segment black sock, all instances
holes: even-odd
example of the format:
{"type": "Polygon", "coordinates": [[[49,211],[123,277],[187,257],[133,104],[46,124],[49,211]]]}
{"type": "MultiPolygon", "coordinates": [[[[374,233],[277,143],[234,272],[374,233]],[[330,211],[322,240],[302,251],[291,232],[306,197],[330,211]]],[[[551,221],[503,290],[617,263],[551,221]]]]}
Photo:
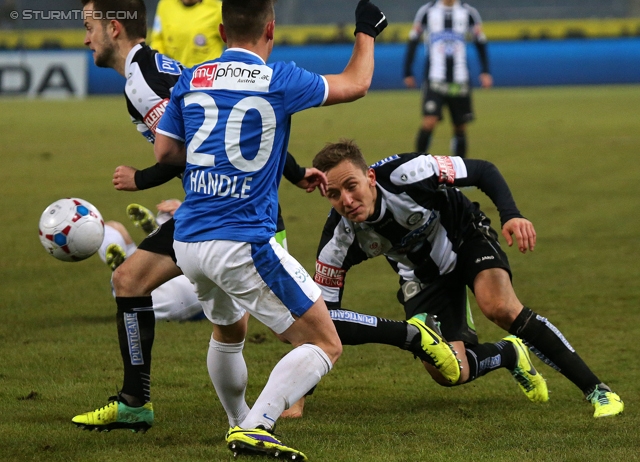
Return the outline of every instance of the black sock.
{"type": "Polygon", "coordinates": [[[467,150],[467,146],[466,133],[460,134],[455,134],[451,141],[451,150],[452,154],[464,158],[466,155],[467,150]]]}
{"type": "Polygon", "coordinates": [[[554,367],[586,394],[601,382],[580,357],[558,329],[545,318],[537,314],[525,306],[510,327],[509,332],[523,339],[535,354],[548,364],[554,367]]]}
{"type": "Polygon", "coordinates": [[[417,152],[427,152],[428,148],[429,148],[432,131],[427,130],[423,129],[420,129],[417,137],[416,144],[416,148],[417,152]]]}
{"type": "Polygon", "coordinates": [[[124,367],[124,378],[121,393],[135,398],[135,400],[129,400],[129,404],[134,405],[138,404],[142,405],[150,400],[150,380],[151,352],[154,340],[155,324],[155,318],[152,305],[152,297],[116,297],[117,311],[117,325],[120,348],[124,367]]]}
{"type": "Polygon", "coordinates": [[[361,314],[356,312],[341,309],[339,310],[329,310],[331,316],[341,341],[343,345],[358,345],[370,343],[376,343],[396,346],[400,348],[404,348],[407,338],[407,323],[403,321],[395,321],[368,315],[361,314]]]}
{"type": "Polygon", "coordinates": [[[517,359],[517,353],[512,343],[503,340],[494,344],[488,343],[466,346],[466,356],[468,361],[470,374],[468,379],[465,383],[470,382],[494,370],[504,367],[511,370],[515,367],[517,359]]]}

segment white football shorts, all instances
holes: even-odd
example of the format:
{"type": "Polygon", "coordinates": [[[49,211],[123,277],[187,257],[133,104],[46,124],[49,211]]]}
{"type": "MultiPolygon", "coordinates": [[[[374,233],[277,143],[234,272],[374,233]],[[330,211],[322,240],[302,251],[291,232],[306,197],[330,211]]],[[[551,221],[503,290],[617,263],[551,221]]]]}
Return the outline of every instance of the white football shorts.
{"type": "Polygon", "coordinates": [[[294,321],[293,315],[302,316],[319,298],[321,294],[320,290],[306,270],[272,238],[268,242],[257,244],[224,240],[217,240],[193,243],[173,241],[178,265],[194,285],[205,314],[209,320],[218,325],[230,325],[241,319],[247,311],[261,322],[278,334],[284,332],[294,321]]]}

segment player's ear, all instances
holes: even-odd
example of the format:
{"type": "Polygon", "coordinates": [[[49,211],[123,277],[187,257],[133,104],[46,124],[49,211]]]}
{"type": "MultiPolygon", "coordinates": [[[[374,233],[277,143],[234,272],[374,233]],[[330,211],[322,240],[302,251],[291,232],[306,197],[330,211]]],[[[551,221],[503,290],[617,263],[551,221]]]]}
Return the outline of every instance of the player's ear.
{"type": "Polygon", "coordinates": [[[126,33],[123,26],[119,21],[115,20],[110,20],[107,26],[107,32],[110,37],[110,38],[115,39],[126,33]]]}
{"type": "Polygon", "coordinates": [[[267,23],[265,30],[266,38],[269,40],[273,40],[274,38],[275,24],[275,19],[267,23]]]}
{"type": "Polygon", "coordinates": [[[225,43],[227,43],[227,38],[225,28],[223,23],[219,24],[219,32],[220,36],[224,42],[225,43]]]}
{"type": "Polygon", "coordinates": [[[367,172],[368,185],[371,187],[374,187],[376,183],[376,174],[374,169],[370,168],[369,168],[367,172]]]}

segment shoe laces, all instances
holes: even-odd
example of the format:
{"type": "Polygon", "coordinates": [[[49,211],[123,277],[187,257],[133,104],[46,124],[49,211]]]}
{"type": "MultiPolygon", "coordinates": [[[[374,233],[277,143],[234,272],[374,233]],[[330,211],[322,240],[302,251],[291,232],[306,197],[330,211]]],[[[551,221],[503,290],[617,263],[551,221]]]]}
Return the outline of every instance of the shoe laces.
{"type": "Polygon", "coordinates": [[[531,380],[530,381],[525,372],[521,370],[521,368],[517,367],[511,371],[513,376],[524,389],[528,392],[534,390],[535,386],[531,380]]]}
{"type": "Polygon", "coordinates": [[[588,400],[593,404],[599,403],[601,405],[605,405],[609,404],[609,399],[607,395],[607,391],[597,388],[587,396],[587,400],[588,400]]]}

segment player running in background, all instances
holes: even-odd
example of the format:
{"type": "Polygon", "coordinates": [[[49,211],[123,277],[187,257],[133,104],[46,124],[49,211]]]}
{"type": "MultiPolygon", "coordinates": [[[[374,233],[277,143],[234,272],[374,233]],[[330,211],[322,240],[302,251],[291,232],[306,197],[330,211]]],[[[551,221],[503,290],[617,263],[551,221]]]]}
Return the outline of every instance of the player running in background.
{"type": "Polygon", "coordinates": [[[157,51],[178,61],[186,67],[190,67],[208,60],[214,59],[221,55],[225,45],[220,35],[218,26],[221,22],[221,0],[159,0],[150,37],[150,46],[157,51]]]}
{"type": "Polygon", "coordinates": [[[422,111],[423,117],[416,141],[416,151],[427,152],[434,129],[442,117],[442,108],[445,104],[449,107],[453,128],[451,147],[452,154],[465,158],[467,151],[466,124],[474,119],[471,98],[471,88],[466,49],[466,37],[472,36],[480,58],[481,68],[480,81],[483,88],[490,88],[493,82],[489,69],[486,47],[486,37],[482,31],[482,22],[477,10],[465,3],[461,4],[459,0],[436,0],[423,5],[417,12],[409,38],[404,65],[404,82],[407,87],[416,88],[416,82],[412,69],[416,48],[423,35],[426,57],[424,79],[422,87],[422,111]]]}
{"type": "Polygon", "coordinates": [[[292,114],[308,108],[357,100],[367,93],[373,73],[374,39],[386,26],[386,18],[374,4],[361,0],[356,9],[356,36],[352,57],[343,72],[336,75],[322,76],[304,70],[291,63],[265,64],[273,49],[275,14],[273,0],[224,0],[221,35],[229,47],[219,59],[184,71],[172,93],[171,100],[159,125],[154,149],[158,162],[186,166],[183,182],[187,197],[176,213],[175,249],[177,260],[184,273],[194,284],[214,327],[207,362],[211,378],[231,426],[226,438],[229,448],[235,453],[264,454],[306,460],[305,454],[283,444],[272,435],[275,422],[288,405],[297,401],[329,371],[342,353],[342,346],[318,288],[302,266],[271,238],[275,231],[278,205],[277,190],[285,160],[292,114]],[[295,347],[277,363],[259,397],[250,409],[246,402],[247,368],[242,354],[249,312],[295,347]]]}
{"type": "MultiPolygon", "coordinates": [[[[462,374],[459,383],[468,382],[498,368],[507,367],[528,393],[537,394],[536,374],[519,337],[544,361],[564,375],[580,389],[595,408],[594,418],[620,414],[624,407],[621,399],[592,372],[557,328],[546,319],[521,303],[513,290],[509,262],[488,219],[476,203],[472,203],[455,187],[476,186],[489,196],[499,211],[503,235],[510,247],[514,236],[521,253],[534,249],[536,236],[533,224],[520,214],[506,182],[495,166],[486,161],[426,155],[415,153],[392,156],[368,167],[357,145],[350,140],[327,145],[316,156],[312,164],[327,175],[328,183],[326,196],[333,207],[325,226],[318,254],[316,278],[329,307],[340,306],[346,273],[353,265],[383,254],[402,279],[398,299],[404,306],[407,318],[423,311],[438,316],[444,336],[462,356],[462,374]],[[488,319],[511,334],[496,344],[479,344],[473,325],[469,323],[466,294],[467,286],[474,292],[479,308],[488,319]],[[332,281],[324,277],[322,268],[332,268],[337,274],[332,281]]],[[[429,367],[433,377],[439,384],[450,385],[439,377],[439,372],[429,367]]]]}

